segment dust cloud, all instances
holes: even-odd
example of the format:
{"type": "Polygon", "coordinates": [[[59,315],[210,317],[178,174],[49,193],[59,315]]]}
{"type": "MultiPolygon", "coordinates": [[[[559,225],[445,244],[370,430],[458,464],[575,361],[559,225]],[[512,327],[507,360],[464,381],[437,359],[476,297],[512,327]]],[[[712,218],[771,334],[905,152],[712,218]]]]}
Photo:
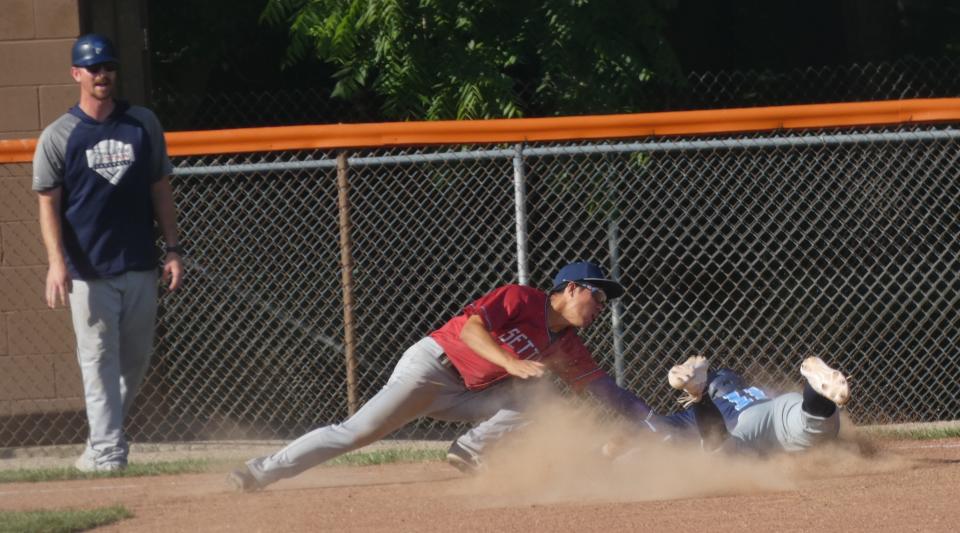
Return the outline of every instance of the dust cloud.
{"type": "Polygon", "coordinates": [[[848,420],[842,421],[847,427],[836,442],[800,454],[780,454],[767,459],[703,452],[699,446],[651,439],[632,442],[629,450],[613,459],[600,452],[604,444],[622,434],[623,428],[597,419],[595,410],[555,398],[536,403],[543,406],[532,411],[533,424],[514,434],[487,455],[487,470],[455,490],[475,507],[493,507],[566,503],[593,503],[661,500],[796,490],[803,488],[805,482],[821,478],[887,472],[911,467],[909,460],[880,453],[868,442],[858,439],[848,420]]]}

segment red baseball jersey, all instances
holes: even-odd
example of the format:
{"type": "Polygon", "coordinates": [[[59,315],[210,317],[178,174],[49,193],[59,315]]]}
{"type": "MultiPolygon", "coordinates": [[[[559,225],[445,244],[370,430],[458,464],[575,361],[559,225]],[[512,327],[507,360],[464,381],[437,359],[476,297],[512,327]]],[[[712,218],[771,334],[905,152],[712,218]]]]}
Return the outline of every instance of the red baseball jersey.
{"type": "Polygon", "coordinates": [[[462,377],[467,388],[471,390],[479,390],[509,376],[505,369],[484,359],[471,350],[460,338],[463,326],[470,316],[479,315],[500,346],[519,359],[541,361],[554,373],[578,391],[588,383],[605,375],[573,328],[567,328],[551,343],[547,323],[548,295],[540,290],[522,285],[505,285],[492,291],[465,307],[464,311],[430,334],[439,344],[462,377]]]}

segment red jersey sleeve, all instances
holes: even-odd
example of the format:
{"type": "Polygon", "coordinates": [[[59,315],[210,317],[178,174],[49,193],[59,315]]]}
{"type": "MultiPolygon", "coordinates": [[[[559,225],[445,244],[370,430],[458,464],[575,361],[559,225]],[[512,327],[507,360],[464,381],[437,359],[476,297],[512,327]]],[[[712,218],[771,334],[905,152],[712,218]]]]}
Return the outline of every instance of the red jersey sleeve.
{"type": "Polygon", "coordinates": [[[523,287],[516,285],[505,285],[491,291],[464,308],[464,317],[478,315],[483,319],[488,331],[500,331],[504,325],[517,317],[524,309],[523,305],[527,299],[527,295],[523,287]]]}

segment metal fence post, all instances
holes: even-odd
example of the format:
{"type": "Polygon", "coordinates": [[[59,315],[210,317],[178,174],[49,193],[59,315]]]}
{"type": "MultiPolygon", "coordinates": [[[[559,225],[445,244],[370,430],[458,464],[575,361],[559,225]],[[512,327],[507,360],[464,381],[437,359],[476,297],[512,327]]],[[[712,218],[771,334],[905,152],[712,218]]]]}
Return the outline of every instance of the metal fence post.
{"type": "MultiPolygon", "coordinates": [[[[617,204],[619,189],[613,178],[615,169],[605,160],[602,168],[604,172],[607,191],[606,203],[608,223],[608,243],[610,259],[610,278],[620,281],[620,237],[618,225],[621,215],[617,204]]],[[[624,308],[621,299],[616,299],[611,306],[611,326],[613,341],[615,379],[618,385],[624,386],[625,378],[625,370],[623,332],[623,325],[622,321],[624,308]]]]}
{"type": "MultiPolygon", "coordinates": [[[[615,378],[618,385],[623,386],[625,381],[624,370],[625,366],[623,348],[623,327],[622,322],[623,306],[618,298],[611,304],[611,325],[613,336],[614,362],[615,378]]],[[[608,237],[611,268],[610,273],[611,279],[619,280],[620,276],[619,255],[619,244],[618,217],[615,210],[611,215],[608,227],[608,237]]]]}
{"type": "Polygon", "coordinates": [[[340,229],[340,242],[343,298],[344,330],[344,349],[347,386],[347,398],[348,414],[353,415],[357,409],[356,358],[355,352],[356,348],[353,309],[354,304],[352,268],[353,266],[350,216],[348,166],[347,152],[340,152],[337,157],[338,201],[340,229]]]}
{"type": "Polygon", "coordinates": [[[517,245],[517,263],[519,283],[524,286],[529,284],[529,274],[527,254],[527,229],[526,196],[525,177],[523,151],[523,145],[518,143],[515,147],[515,153],[513,160],[515,199],[517,245]]]}

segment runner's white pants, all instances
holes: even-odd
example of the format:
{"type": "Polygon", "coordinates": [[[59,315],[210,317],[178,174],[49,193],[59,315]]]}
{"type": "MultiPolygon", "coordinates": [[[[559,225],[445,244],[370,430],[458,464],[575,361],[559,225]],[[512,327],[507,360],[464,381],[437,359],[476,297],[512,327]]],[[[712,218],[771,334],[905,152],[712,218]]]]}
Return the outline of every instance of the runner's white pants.
{"type": "Polygon", "coordinates": [[[799,393],[787,393],[778,396],[769,401],[750,406],[741,413],[731,436],[743,442],[749,447],[763,452],[779,450],[790,452],[802,451],[829,440],[836,438],[839,431],[839,408],[829,417],[818,417],[802,410],[803,396],[799,393]]]}

